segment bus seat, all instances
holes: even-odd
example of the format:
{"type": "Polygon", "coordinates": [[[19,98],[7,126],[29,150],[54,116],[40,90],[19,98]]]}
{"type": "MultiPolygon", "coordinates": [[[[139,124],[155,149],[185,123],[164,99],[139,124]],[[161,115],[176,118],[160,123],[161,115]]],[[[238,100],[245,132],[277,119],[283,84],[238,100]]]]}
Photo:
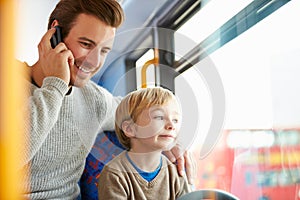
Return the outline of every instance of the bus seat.
{"type": "Polygon", "coordinates": [[[119,142],[116,135],[113,131],[110,132],[105,130],[104,134],[101,133],[97,135],[95,142],[89,154],[86,159],[85,168],[81,177],[79,184],[81,191],[81,199],[90,200],[98,200],[98,191],[97,187],[98,183],[98,179],[103,168],[109,161],[120,153],[125,149],[119,142]]]}

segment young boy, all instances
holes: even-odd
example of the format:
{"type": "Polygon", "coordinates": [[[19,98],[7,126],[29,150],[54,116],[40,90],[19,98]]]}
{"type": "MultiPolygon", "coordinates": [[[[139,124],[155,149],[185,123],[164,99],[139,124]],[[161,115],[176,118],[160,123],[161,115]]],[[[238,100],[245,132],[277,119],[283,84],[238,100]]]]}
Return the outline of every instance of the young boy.
{"type": "Polygon", "coordinates": [[[176,166],[169,161],[162,153],[163,150],[170,149],[176,142],[177,135],[181,124],[181,114],[178,103],[173,93],[166,89],[157,87],[155,88],[148,88],[142,89],[129,93],[120,103],[116,111],[116,118],[115,126],[117,135],[120,142],[127,150],[121,153],[105,166],[99,178],[98,191],[98,195],[99,199],[148,199],[175,199],[184,194],[190,191],[190,187],[185,177],[179,177],[176,166]]]}

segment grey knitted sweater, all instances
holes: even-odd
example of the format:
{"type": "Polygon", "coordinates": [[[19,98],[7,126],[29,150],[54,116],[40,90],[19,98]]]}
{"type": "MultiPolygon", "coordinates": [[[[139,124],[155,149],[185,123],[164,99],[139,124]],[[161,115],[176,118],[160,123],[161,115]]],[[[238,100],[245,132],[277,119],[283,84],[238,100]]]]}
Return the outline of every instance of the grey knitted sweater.
{"type": "Polygon", "coordinates": [[[25,192],[24,196],[31,199],[76,199],[80,192],[77,184],[83,171],[85,163],[85,159],[91,149],[97,134],[102,130],[113,130],[114,126],[114,112],[121,98],[115,98],[106,90],[91,81],[83,88],[72,87],[72,91],[69,95],[65,95],[68,90],[67,84],[60,79],[55,77],[48,77],[44,79],[42,87],[39,88],[29,82],[30,94],[28,100],[28,112],[30,120],[26,124],[27,139],[25,149],[22,169],[29,170],[29,181],[22,180],[25,192]]]}

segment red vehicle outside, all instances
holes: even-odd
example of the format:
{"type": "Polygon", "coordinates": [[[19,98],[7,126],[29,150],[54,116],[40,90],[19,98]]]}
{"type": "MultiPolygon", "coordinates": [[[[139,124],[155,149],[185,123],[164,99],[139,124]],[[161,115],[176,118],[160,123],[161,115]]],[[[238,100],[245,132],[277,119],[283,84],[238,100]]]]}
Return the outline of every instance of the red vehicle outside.
{"type": "MultiPolygon", "coordinates": [[[[198,180],[196,180],[196,188],[218,188],[232,193],[243,200],[280,200],[284,199],[291,200],[300,200],[300,130],[293,130],[230,130],[224,131],[224,133],[211,153],[203,159],[198,161],[198,180]]],[[[195,150],[195,155],[199,157],[200,147],[195,150]]]]}

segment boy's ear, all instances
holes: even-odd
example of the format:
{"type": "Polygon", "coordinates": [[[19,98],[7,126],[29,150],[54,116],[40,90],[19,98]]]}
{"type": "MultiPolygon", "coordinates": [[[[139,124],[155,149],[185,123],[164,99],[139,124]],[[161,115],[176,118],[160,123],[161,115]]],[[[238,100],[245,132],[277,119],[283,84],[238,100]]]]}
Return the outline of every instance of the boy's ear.
{"type": "Polygon", "coordinates": [[[127,137],[135,137],[134,129],[132,120],[127,120],[123,122],[122,121],[121,128],[127,137]]]}

